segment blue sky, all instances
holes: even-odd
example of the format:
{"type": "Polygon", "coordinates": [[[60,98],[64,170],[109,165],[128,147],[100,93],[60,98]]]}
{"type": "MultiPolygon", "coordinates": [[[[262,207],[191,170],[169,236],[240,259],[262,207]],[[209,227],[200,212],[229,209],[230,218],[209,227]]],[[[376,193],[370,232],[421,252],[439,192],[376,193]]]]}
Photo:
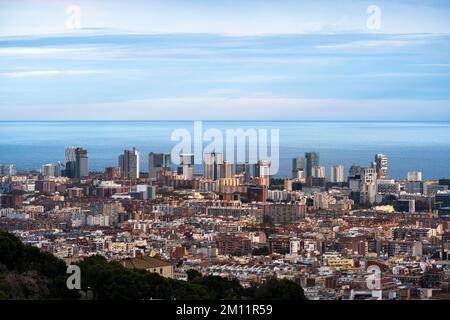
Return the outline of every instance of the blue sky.
{"type": "Polygon", "coordinates": [[[6,1],[0,0],[0,120],[141,119],[229,119],[370,120],[450,120],[450,4],[446,1],[289,1],[106,1],[6,1]],[[71,29],[66,25],[70,16],[66,8],[75,4],[80,10],[79,28],[71,29]],[[367,21],[373,12],[366,9],[375,4],[380,11],[380,29],[368,28],[367,21]]]}

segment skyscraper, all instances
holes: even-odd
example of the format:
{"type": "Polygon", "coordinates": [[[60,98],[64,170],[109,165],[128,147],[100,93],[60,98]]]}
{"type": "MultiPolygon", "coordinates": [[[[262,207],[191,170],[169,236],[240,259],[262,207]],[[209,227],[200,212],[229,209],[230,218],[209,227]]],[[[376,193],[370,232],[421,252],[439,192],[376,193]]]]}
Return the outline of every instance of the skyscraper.
{"type": "Polygon", "coordinates": [[[107,178],[112,180],[117,179],[121,177],[121,171],[120,167],[106,167],[105,170],[105,174],[107,178]]]}
{"type": "Polygon", "coordinates": [[[193,178],[194,170],[194,154],[180,154],[180,160],[181,170],[179,170],[180,173],[188,179],[192,179],[193,178]]]}
{"type": "Polygon", "coordinates": [[[158,172],[162,171],[163,170],[170,170],[172,166],[171,158],[171,154],[155,153],[151,152],[148,157],[149,167],[149,179],[153,179],[157,178],[158,172]]]}
{"type": "Polygon", "coordinates": [[[221,178],[231,178],[233,175],[233,163],[230,161],[225,160],[222,165],[221,168],[221,178]]]}
{"type": "Polygon", "coordinates": [[[407,180],[411,182],[418,181],[422,181],[422,172],[418,171],[411,171],[407,173],[407,180]]]}
{"type": "Polygon", "coordinates": [[[65,150],[65,163],[72,161],[75,162],[76,160],[76,148],[72,146],[70,147],[66,147],[65,150]]]}
{"type": "Polygon", "coordinates": [[[358,179],[360,178],[362,170],[362,168],[361,166],[356,164],[352,164],[349,169],[349,174],[348,178],[351,179],[353,178],[358,179]]]}
{"type": "Polygon", "coordinates": [[[60,166],[57,164],[46,164],[41,167],[41,171],[42,175],[52,177],[59,177],[60,175],[60,166]]]}
{"type": "Polygon", "coordinates": [[[340,183],[345,181],[344,178],[344,166],[342,165],[338,165],[334,166],[331,166],[330,175],[330,181],[333,183],[340,183]]]}
{"type": "Polygon", "coordinates": [[[386,179],[388,175],[388,159],[386,155],[382,154],[376,154],[375,157],[375,163],[376,167],[377,179],[386,179]]]}
{"type": "Polygon", "coordinates": [[[76,158],[77,148],[75,147],[66,147],[65,152],[65,160],[64,164],[65,168],[63,174],[65,176],[71,178],[75,178],[76,176],[76,158]]]}
{"type": "Polygon", "coordinates": [[[268,160],[259,160],[254,166],[254,175],[255,177],[264,178],[268,178],[270,175],[270,161],[268,160]]]}
{"type": "Polygon", "coordinates": [[[235,171],[237,175],[244,174],[244,182],[246,183],[250,181],[251,174],[250,171],[250,166],[248,162],[243,162],[245,163],[237,163],[236,166],[236,171],[235,171]]]}
{"type": "Polygon", "coordinates": [[[377,175],[376,168],[371,167],[367,168],[362,168],[361,176],[360,193],[360,204],[366,204],[370,205],[374,203],[376,198],[377,190],[377,185],[376,181],[377,179],[377,175]]]}
{"type": "Polygon", "coordinates": [[[210,153],[206,153],[204,154],[203,163],[204,178],[206,178],[214,180],[220,179],[222,174],[222,168],[224,159],[223,158],[223,153],[219,153],[214,152],[210,153]]]}
{"type": "Polygon", "coordinates": [[[88,176],[88,159],[87,150],[81,147],[77,147],[75,151],[75,177],[78,178],[82,178],[88,176]]]}
{"type": "Polygon", "coordinates": [[[292,159],[292,177],[295,179],[299,177],[299,175],[301,175],[303,174],[298,172],[302,171],[304,176],[305,173],[306,175],[306,159],[303,157],[297,157],[292,159]]]}
{"type": "Polygon", "coordinates": [[[320,155],[316,152],[307,152],[309,153],[305,153],[306,163],[306,176],[308,177],[312,176],[313,167],[318,166],[319,166],[320,155]]]}
{"type": "Polygon", "coordinates": [[[0,164],[0,176],[11,176],[16,175],[17,171],[16,170],[16,165],[12,164],[0,164]]]}
{"type": "Polygon", "coordinates": [[[312,175],[310,176],[317,178],[325,178],[326,174],[326,171],[325,166],[314,166],[312,169],[312,175]]]}
{"type": "Polygon", "coordinates": [[[124,154],[120,156],[119,157],[119,165],[121,169],[121,171],[122,177],[130,179],[138,179],[140,174],[140,158],[139,153],[134,147],[130,150],[124,150],[124,154]]]}

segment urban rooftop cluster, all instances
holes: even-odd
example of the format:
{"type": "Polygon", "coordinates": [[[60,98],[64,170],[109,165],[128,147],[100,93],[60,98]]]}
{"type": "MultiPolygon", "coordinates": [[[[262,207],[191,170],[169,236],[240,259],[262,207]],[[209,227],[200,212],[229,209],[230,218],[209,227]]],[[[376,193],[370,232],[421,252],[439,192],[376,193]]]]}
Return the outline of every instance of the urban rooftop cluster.
{"type": "Polygon", "coordinates": [[[144,269],[172,279],[187,280],[189,270],[194,269],[204,275],[215,275],[237,279],[245,288],[273,277],[292,280],[301,285],[308,299],[448,299],[450,283],[449,249],[450,245],[450,179],[424,180],[420,171],[408,172],[404,180],[389,179],[389,160],[387,154],[377,154],[367,166],[351,165],[346,176],[344,165],[331,166],[328,177],[317,152],[307,152],[304,156],[292,159],[292,178],[275,178],[270,176],[270,161],[262,159],[255,164],[230,162],[220,153],[212,152],[203,154],[203,173],[194,172],[194,154],[180,154],[179,165],[174,167],[170,154],[148,153],[148,172],[143,172],[140,167],[140,153],[134,147],[118,157],[118,166],[105,168],[104,172],[89,172],[88,151],[81,147],[67,147],[63,164],[44,164],[40,171],[18,172],[13,164],[0,165],[0,228],[14,233],[25,243],[51,253],[69,263],[99,254],[110,260],[118,261],[127,268],[144,269]]]}

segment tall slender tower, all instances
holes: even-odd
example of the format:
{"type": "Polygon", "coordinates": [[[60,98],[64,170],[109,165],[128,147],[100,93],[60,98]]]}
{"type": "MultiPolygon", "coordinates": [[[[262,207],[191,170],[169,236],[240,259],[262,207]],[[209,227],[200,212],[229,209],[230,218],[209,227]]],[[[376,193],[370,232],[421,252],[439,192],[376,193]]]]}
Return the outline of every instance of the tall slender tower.
{"type": "Polygon", "coordinates": [[[139,153],[134,147],[130,150],[124,150],[124,154],[119,157],[119,165],[121,169],[121,171],[122,177],[130,179],[138,179],[140,174],[140,158],[139,153]]]}
{"type": "Polygon", "coordinates": [[[388,175],[388,159],[386,155],[382,154],[376,154],[375,157],[376,171],[377,175],[377,179],[382,179],[380,180],[387,179],[388,175]]]}
{"type": "Polygon", "coordinates": [[[192,179],[194,174],[194,154],[180,154],[180,164],[179,171],[182,175],[188,179],[192,179]]]}
{"type": "Polygon", "coordinates": [[[376,183],[377,177],[376,168],[371,167],[367,168],[362,168],[361,174],[360,197],[360,204],[367,204],[371,205],[375,202],[377,190],[377,181],[376,183]]]}
{"type": "Polygon", "coordinates": [[[337,165],[335,166],[331,166],[330,175],[330,181],[334,183],[340,183],[345,181],[344,178],[344,166],[342,165],[337,165]]]}
{"type": "Polygon", "coordinates": [[[269,178],[270,176],[270,161],[268,160],[259,160],[254,166],[254,176],[256,177],[265,178],[269,178]]]}
{"type": "Polygon", "coordinates": [[[240,174],[244,174],[244,182],[247,183],[250,181],[251,175],[250,170],[250,166],[248,162],[244,162],[242,163],[237,163],[235,167],[237,176],[238,175],[240,174]]]}
{"type": "Polygon", "coordinates": [[[162,171],[163,170],[170,170],[172,166],[171,158],[171,154],[155,153],[151,152],[148,157],[149,167],[149,178],[153,179],[157,178],[158,172],[162,171]]]}
{"type": "Polygon", "coordinates": [[[64,168],[65,166],[64,172],[64,176],[71,178],[75,178],[76,176],[76,152],[77,148],[72,146],[70,147],[66,147],[65,151],[65,155],[64,168]]]}
{"type": "Polygon", "coordinates": [[[303,157],[297,157],[292,159],[292,176],[294,179],[298,178],[299,175],[303,175],[306,174],[306,159],[303,157]]]}
{"type": "Polygon", "coordinates": [[[218,180],[222,177],[223,169],[222,169],[224,161],[223,158],[223,153],[219,153],[213,152],[211,153],[205,153],[204,156],[203,163],[204,177],[207,178],[214,180],[218,180]]]}
{"type": "Polygon", "coordinates": [[[316,166],[319,166],[319,161],[320,157],[319,153],[315,152],[307,152],[309,153],[305,153],[306,163],[306,175],[307,177],[311,177],[313,172],[313,168],[316,166]]]}
{"type": "Polygon", "coordinates": [[[73,161],[73,162],[76,161],[76,148],[72,146],[70,147],[66,147],[65,150],[65,163],[73,161]]]}
{"type": "Polygon", "coordinates": [[[88,176],[89,173],[88,168],[88,151],[81,147],[77,147],[75,153],[75,177],[78,178],[82,178],[88,176]]]}
{"type": "Polygon", "coordinates": [[[225,160],[221,168],[221,177],[224,178],[231,178],[233,175],[233,163],[230,161],[225,160]]]}

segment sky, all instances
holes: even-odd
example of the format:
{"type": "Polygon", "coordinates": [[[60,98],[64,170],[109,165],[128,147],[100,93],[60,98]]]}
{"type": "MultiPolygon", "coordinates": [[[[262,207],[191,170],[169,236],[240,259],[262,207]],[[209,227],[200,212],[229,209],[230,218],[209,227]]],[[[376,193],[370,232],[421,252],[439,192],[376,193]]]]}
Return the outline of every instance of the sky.
{"type": "Polygon", "coordinates": [[[450,3],[446,1],[359,1],[355,0],[323,1],[243,0],[220,1],[204,0],[124,1],[0,0],[0,120],[185,120],[189,119],[312,120],[450,120],[450,3]]]}

